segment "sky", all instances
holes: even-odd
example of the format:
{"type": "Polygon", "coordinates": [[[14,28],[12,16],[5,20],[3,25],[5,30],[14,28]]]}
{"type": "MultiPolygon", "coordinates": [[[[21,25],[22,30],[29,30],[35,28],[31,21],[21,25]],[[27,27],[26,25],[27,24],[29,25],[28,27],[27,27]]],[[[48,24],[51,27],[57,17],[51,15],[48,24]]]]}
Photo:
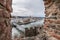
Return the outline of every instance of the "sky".
{"type": "Polygon", "coordinates": [[[30,16],[41,17],[45,17],[44,10],[45,12],[44,8],[45,10],[43,0],[13,0],[13,6],[12,4],[13,10],[14,11],[10,14],[13,16],[30,16]]]}

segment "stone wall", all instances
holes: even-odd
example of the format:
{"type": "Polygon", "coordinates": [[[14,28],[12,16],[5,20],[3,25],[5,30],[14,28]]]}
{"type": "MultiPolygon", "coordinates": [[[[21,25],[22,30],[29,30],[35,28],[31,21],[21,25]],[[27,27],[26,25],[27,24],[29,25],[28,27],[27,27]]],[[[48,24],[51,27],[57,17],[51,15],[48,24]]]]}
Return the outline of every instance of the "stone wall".
{"type": "Polygon", "coordinates": [[[52,37],[53,37],[58,40],[60,40],[60,0],[43,0],[45,5],[45,15],[46,13],[45,18],[44,22],[45,20],[44,24],[44,28],[46,33],[47,34],[52,37]]]}
{"type": "Polygon", "coordinates": [[[11,31],[12,27],[10,25],[10,19],[11,15],[10,14],[12,11],[12,0],[0,0],[0,40],[11,40],[11,31]]]}
{"type": "Polygon", "coordinates": [[[25,37],[30,37],[35,36],[39,34],[38,29],[39,28],[41,27],[33,27],[35,28],[31,27],[29,28],[31,29],[25,28],[25,37]]]}

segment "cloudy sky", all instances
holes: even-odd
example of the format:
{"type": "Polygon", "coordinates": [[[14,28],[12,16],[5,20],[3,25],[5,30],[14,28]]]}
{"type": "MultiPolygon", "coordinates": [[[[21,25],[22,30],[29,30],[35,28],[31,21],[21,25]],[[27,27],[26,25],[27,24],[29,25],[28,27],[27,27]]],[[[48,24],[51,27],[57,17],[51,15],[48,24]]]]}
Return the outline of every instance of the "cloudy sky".
{"type": "Polygon", "coordinates": [[[43,0],[13,0],[13,6],[12,4],[13,10],[12,15],[17,16],[33,16],[40,17],[44,17],[45,16],[44,11],[44,5],[43,0]]]}

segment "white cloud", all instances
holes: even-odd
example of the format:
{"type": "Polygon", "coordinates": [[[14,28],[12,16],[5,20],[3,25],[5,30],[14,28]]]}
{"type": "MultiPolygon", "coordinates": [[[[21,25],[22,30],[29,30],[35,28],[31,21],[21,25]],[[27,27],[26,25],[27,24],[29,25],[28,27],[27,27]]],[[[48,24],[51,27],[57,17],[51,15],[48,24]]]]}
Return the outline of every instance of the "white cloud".
{"type": "Polygon", "coordinates": [[[21,16],[40,16],[44,17],[44,8],[43,1],[41,0],[13,0],[13,11],[12,15],[21,16]]]}
{"type": "Polygon", "coordinates": [[[13,11],[12,15],[19,16],[33,16],[33,12],[32,11],[25,8],[20,8],[16,6],[15,8],[15,5],[13,9],[16,9],[14,10],[13,11]]]}

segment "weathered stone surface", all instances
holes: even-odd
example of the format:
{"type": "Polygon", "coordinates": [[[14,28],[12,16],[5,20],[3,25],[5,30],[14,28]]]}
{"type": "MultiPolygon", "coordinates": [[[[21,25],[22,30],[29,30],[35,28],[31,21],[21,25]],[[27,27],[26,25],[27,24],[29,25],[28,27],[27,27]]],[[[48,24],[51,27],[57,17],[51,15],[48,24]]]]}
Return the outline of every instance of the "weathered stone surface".
{"type": "Polygon", "coordinates": [[[45,8],[45,15],[46,13],[45,18],[44,27],[47,35],[48,32],[49,35],[57,39],[58,40],[60,40],[60,0],[44,0],[45,8]]]}
{"type": "Polygon", "coordinates": [[[0,40],[11,40],[11,33],[12,27],[10,25],[10,19],[11,15],[10,14],[12,11],[12,0],[0,0],[0,40]]]}

